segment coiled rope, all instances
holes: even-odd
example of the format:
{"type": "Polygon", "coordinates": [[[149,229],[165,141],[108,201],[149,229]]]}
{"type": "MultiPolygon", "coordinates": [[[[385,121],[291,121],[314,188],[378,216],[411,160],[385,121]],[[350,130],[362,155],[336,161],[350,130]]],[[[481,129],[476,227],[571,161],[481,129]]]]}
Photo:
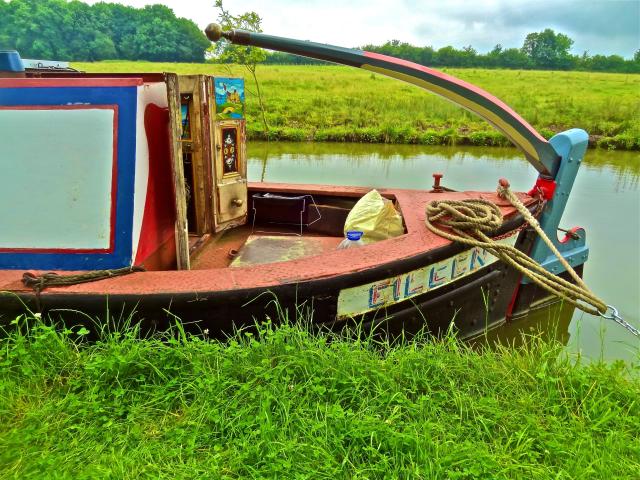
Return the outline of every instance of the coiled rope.
{"type": "Polygon", "coordinates": [[[500,243],[488,236],[502,225],[503,218],[500,208],[492,202],[481,199],[432,201],[427,205],[425,222],[428,229],[441,237],[468,245],[482,248],[526,276],[543,289],[585,312],[594,315],[604,316],[609,307],[588,288],[580,277],[564,258],[541,228],[537,220],[510,189],[508,182],[502,181],[498,188],[498,195],[506,199],[519,211],[526,221],[543,240],[575,282],[575,284],[560,277],[546,270],[539,264],[524,253],[513,246],[500,243]],[[436,222],[448,228],[452,231],[446,231],[435,226],[436,222]]]}

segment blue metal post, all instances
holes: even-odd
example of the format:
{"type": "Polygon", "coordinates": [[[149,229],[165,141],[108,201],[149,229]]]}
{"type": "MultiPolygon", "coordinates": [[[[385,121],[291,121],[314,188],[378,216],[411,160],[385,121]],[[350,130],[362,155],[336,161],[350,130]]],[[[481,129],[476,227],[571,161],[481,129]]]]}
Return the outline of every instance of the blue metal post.
{"type": "Polygon", "coordinates": [[[12,73],[24,73],[24,66],[22,61],[18,52],[14,50],[0,50],[0,71],[12,73]]]}
{"type": "MultiPolygon", "coordinates": [[[[588,145],[588,134],[582,129],[572,129],[553,136],[549,142],[561,158],[560,165],[555,178],[556,186],[553,197],[546,205],[544,210],[539,219],[541,227],[570,265],[574,268],[584,263],[588,257],[589,250],[586,244],[586,232],[581,228],[574,231],[574,237],[567,236],[562,241],[558,240],[557,231],[578,171],[588,145]]],[[[555,274],[559,274],[565,270],[540,237],[534,243],[529,256],[537,261],[547,270],[555,274]]],[[[525,276],[521,283],[529,283],[529,279],[525,276]]]]}

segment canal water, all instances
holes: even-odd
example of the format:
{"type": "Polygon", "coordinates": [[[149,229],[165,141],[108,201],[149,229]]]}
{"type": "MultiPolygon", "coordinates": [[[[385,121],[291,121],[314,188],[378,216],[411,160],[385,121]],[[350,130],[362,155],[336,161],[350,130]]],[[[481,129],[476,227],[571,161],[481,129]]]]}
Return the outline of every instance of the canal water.
{"type": "MultiPolygon", "coordinates": [[[[314,143],[276,143],[252,142],[248,148],[248,174],[250,181],[349,185],[375,187],[395,187],[413,189],[429,189],[433,183],[432,173],[443,172],[443,185],[457,190],[494,190],[500,177],[506,177],[515,191],[528,191],[534,183],[537,173],[517,150],[509,148],[457,147],[401,145],[314,143]]],[[[587,151],[561,224],[564,229],[579,226],[586,229],[590,256],[585,268],[584,277],[587,285],[606,302],[617,307],[624,319],[640,329],[640,159],[637,152],[608,151],[599,149],[587,151]]],[[[567,319],[569,336],[565,338],[569,351],[593,359],[637,361],[640,340],[612,322],[577,311],[567,319]]],[[[542,310],[527,322],[538,324],[558,320],[558,311],[542,310]]]]}

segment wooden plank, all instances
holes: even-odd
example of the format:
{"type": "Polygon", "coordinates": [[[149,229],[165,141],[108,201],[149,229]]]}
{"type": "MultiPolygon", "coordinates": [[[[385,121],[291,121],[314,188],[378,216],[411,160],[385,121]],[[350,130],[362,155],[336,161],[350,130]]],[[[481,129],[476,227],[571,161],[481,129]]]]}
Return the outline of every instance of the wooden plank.
{"type": "Polygon", "coordinates": [[[243,178],[247,179],[247,172],[246,149],[247,142],[246,133],[246,119],[241,119],[239,128],[240,136],[240,152],[239,161],[241,165],[241,174],[243,178]]]}
{"type": "Polygon", "coordinates": [[[216,213],[214,201],[215,196],[214,159],[213,139],[214,133],[212,122],[212,117],[215,117],[215,100],[212,85],[212,77],[203,75],[201,84],[202,88],[202,95],[205,100],[203,107],[203,158],[205,190],[205,197],[207,228],[207,232],[215,232],[215,215],[216,213]]]}
{"type": "Polygon", "coordinates": [[[216,125],[216,112],[214,85],[214,77],[207,77],[207,85],[209,102],[208,113],[209,119],[208,123],[209,131],[210,163],[208,167],[209,172],[210,190],[209,207],[211,223],[213,232],[217,232],[219,223],[217,189],[217,149],[218,141],[216,125]]]}
{"type": "Polygon", "coordinates": [[[198,233],[202,235],[210,231],[211,227],[208,197],[208,170],[210,151],[208,104],[208,98],[206,86],[206,77],[203,75],[198,75],[195,80],[194,89],[194,106],[197,98],[198,123],[196,132],[198,136],[198,154],[195,159],[194,164],[194,189],[196,192],[196,212],[198,224],[198,233]]]}
{"type": "Polygon", "coordinates": [[[181,117],[181,102],[177,74],[165,73],[165,79],[167,86],[169,110],[169,129],[171,145],[171,160],[176,211],[176,246],[177,268],[181,270],[190,270],[189,245],[186,197],[181,137],[182,130],[181,117]]]}

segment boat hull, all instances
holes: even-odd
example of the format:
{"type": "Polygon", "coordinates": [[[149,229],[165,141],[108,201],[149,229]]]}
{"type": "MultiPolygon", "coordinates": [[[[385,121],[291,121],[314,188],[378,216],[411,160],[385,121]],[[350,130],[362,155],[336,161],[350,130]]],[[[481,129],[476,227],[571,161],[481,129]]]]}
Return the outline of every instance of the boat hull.
{"type": "MultiPolygon", "coordinates": [[[[349,316],[340,315],[339,296],[347,289],[408,274],[419,268],[432,265],[464,252],[465,246],[450,244],[443,247],[410,258],[393,261],[367,270],[303,282],[272,285],[267,287],[192,292],[169,292],[144,294],[68,293],[60,289],[40,293],[28,292],[7,293],[0,296],[1,322],[7,324],[18,315],[33,312],[39,312],[57,322],[73,325],[82,324],[93,330],[107,319],[117,324],[129,320],[140,325],[143,331],[164,331],[179,319],[189,332],[198,333],[205,331],[212,337],[223,337],[243,328],[252,328],[258,322],[268,319],[275,323],[300,319],[309,323],[312,328],[336,331],[353,328],[376,331],[392,337],[415,334],[424,330],[437,336],[450,329],[452,325],[461,338],[471,337],[500,325],[508,316],[523,316],[531,307],[551,300],[547,293],[530,286],[518,288],[521,274],[500,261],[496,261],[465,276],[422,294],[357,315],[349,316]]],[[[518,236],[515,246],[526,252],[534,238],[531,232],[523,231],[518,236]]],[[[503,230],[508,231],[522,220],[514,219],[504,225],[503,230]]]]}

